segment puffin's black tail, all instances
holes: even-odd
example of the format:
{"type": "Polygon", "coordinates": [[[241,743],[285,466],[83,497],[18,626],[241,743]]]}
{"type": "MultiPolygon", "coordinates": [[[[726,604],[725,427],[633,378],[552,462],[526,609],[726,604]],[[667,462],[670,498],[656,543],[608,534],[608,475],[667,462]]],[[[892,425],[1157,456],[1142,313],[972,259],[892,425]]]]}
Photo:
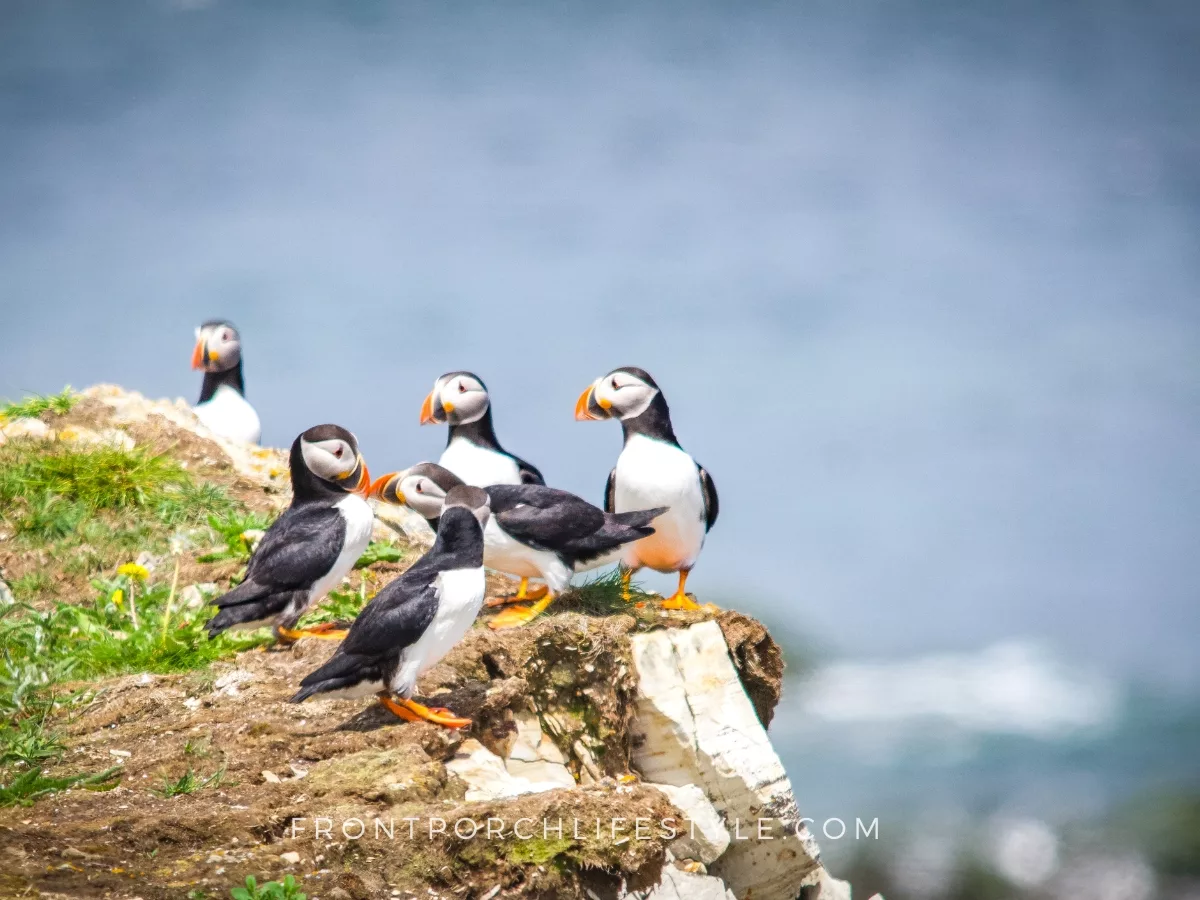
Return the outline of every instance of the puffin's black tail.
{"type": "Polygon", "coordinates": [[[339,648],[326,663],[306,676],[301,682],[301,688],[288,702],[299,703],[316,694],[352,687],[366,681],[382,681],[382,673],[377,660],[364,656],[345,653],[339,648]]]}
{"type": "Polygon", "coordinates": [[[654,533],[655,529],[649,525],[653,520],[667,511],[669,507],[661,507],[645,510],[633,511],[621,513],[611,513],[606,515],[606,529],[614,522],[636,533],[636,538],[646,537],[654,533]]]}
{"type": "Polygon", "coordinates": [[[206,627],[210,638],[236,625],[264,620],[276,615],[285,609],[292,598],[292,592],[272,593],[267,589],[250,581],[246,581],[213,602],[220,610],[208,623],[206,627]]]}
{"type": "Polygon", "coordinates": [[[653,534],[655,529],[649,525],[652,520],[667,511],[666,507],[620,513],[606,513],[604,525],[591,535],[572,543],[570,550],[580,562],[591,560],[615,550],[622,545],[653,534]]]}

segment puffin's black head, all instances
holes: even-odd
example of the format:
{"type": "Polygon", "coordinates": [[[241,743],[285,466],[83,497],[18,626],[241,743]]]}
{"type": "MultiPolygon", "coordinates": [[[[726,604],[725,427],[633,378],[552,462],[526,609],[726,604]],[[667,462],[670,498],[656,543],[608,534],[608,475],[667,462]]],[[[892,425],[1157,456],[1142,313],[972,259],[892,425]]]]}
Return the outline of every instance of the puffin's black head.
{"type": "Polygon", "coordinates": [[[361,456],[355,436],[346,429],[334,424],[325,424],[310,428],[297,437],[291,448],[290,465],[294,493],[297,497],[328,493],[357,493],[365,496],[369,491],[371,483],[367,466],[361,456]]]}
{"type": "Polygon", "coordinates": [[[487,388],[479,377],[469,372],[459,371],[444,374],[436,380],[433,389],[427,396],[422,405],[420,421],[422,425],[433,423],[456,425],[467,424],[481,419],[489,410],[490,402],[487,388]]]}
{"type": "Polygon", "coordinates": [[[241,360],[241,348],[240,337],[235,327],[229,322],[222,320],[212,320],[204,323],[196,329],[196,343],[192,357],[192,368],[214,373],[224,372],[237,366],[241,360]]]}
{"type": "Polygon", "coordinates": [[[452,509],[464,509],[470,512],[479,523],[481,527],[485,526],[490,516],[490,498],[485,490],[478,487],[461,484],[451,488],[446,495],[443,515],[449,514],[452,509]]]}
{"type": "Polygon", "coordinates": [[[372,484],[369,496],[390,503],[407,506],[428,520],[435,520],[441,515],[448,492],[464,483],[447,469],[435,463],[422,462],[402,471],[386,474],[372,484]]]}
{"type": "Polygon", "coordinates": [[[577,402],[575,412],[576,421],[616,418],[622,420],[633,419],[643,414],[657,399],[665,409],[665,401],[656,382],[645,370],[637,367],[621,367],[596,380],[582,393],[577,402]]]}

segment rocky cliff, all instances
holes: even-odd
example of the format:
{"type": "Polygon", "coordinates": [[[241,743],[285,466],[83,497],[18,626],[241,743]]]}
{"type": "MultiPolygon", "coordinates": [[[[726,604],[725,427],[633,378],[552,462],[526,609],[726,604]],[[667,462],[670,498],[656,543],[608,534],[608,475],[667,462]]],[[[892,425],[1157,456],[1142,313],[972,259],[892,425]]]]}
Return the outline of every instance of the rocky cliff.
{"type": "MultiPolygon", "coordinates": [[[[69,665],[41,710],[61,749],[40,762],[19,751],[0,772],[0,844],[3,848],[0,895],[219,897],[251,875],[260,882],[293,876],[308,897],[603,898],[810,900],[849,897],[849,888],[825,872],[767,731],[780,692],[784,665],[779,648],[759,622],[736,612],[665,613],[653,603],[598,609],[582,595],[566,595],[542,618],[523,629],[495,632],[480,626],[420,683],[422,697],[474,720],[461,732],[402,722],[363,701],[284,702],[302,676],[333,651],[330,642],[305,640],[287,649],[230,649],[195,666],[151,652],[140,672],[131,653],[148,621],[66,630],[64,641],[126,641],[131,657],[92,668],[111,675],[73,681],[69,665]],[[54,788],[21,794],[12,789],[37,765],[54,788]],[[60,778],[80,771],[104,773],[104,781],[60,778]]],[[[0,475],[16,472],[28,455],[94,447],[169,456],[194,480],[216,485],[242,509],[267,515],[287,502],[286,470],[282,453],[225,442],[208,433],[181,402],[153,401],[104,385],[81,393],[69,409],[0,422],[0,475]]],[[[7,622],[28,622],[71,604],[121,617],[129,604],[106,580],[119,563],[69,533],[39,541],[28,525],[42,500],[13,488],[0,518],[0,565],[16,596],[0,596],[7,622]]],[[[236,575],[242,560],[210,551],[222,538],[216,520],[157,539],[148,524],[130,590],[163,597],[162,646],[203,617],[203,602],[236,575]]],[[[363,598],[419,556],[420,528],[406,521],[411,538],[381,524],[376,535],[392,552],[376,552],[345,588],[363,598]]],[[[11,734],[28,726],[29,707],[13,695],[11,734]]]]}

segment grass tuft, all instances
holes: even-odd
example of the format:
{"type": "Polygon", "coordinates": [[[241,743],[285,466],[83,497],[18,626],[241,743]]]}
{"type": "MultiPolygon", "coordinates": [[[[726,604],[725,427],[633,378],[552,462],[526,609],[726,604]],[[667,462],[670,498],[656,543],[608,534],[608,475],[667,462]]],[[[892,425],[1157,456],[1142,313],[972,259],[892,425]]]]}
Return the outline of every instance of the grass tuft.
{"type": "Polygon", "coordinates": [[[0,420],[22,418],[36,418],[48,412],[58,415],[67,414],[79,399],[68,384],[61,393],[52,395],[32,395],[21,401],[0,401],[0,420]]]}
{"type": "Polygon", "coordinates": [[[225,775],[225,768],[221,767],[205,779],[198,775],[190,766],[185,773],[174,781],[164,777],[162,788],[154,790],[155,793],[164,798],[191,794],[211,786],[219,786],[225,775]]]}
{"type": "Polygon", "coordinates": [[[621,578],[622,570],[618,567],[600,573],[587,580],[568,589],[554,605],[560,608],[568,606],[585,614],[595,616],[608,616],[616,613],[629,612],[632,605],[656,599],[655,595],[646,593],[635,580],[630,583],[630,598],[627,602],[623,596],[623,588],[621,578]]]}
{"type": "Polygon", "coordinates": [[[143,449],[102,446],[78,447],[56,443],[16,440],[0,448],[0,501],[11,503],[21,501],[33,508],[47,508],[52,500],[75,505],[85,513],[151,507],[176,498],[180,490],[191,482],[189,474],[166,454],[153,454],[143,449]]]}
{"type": "Polygon", "coordinates": [[[247,876],[243,886],[232,887],[230,893],[233,900],[306,900],[306,894],[300,891],[300,887],[293,875],[287,875],[282,882],[268,881],[260,885],[254,876],[247,876]]]}
{"type": "Polygon", "coordinates": [[[111,790],[119,784],[121,776],[121,766],[116,766],[100,773],[90,774],[79,774],[56,778],[46,776],[40,768],[29,770],[14,777],[7,785],[0,783],[0,807],[19,805],[27,807],[41,797],[71,788],[82,787],[89,790],[100,791],[111,790]]]}

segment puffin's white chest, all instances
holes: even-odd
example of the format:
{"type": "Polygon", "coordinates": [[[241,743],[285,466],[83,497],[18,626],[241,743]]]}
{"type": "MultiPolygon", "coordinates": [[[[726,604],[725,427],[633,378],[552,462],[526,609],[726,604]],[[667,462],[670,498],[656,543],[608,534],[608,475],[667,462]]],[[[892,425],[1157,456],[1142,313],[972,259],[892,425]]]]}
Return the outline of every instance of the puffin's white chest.
{"type": "Polygon", "coordinates": [[[194,412],[204,425],[215,433],[224,437],[251,443],[258,443],[261,436],[261,424],[256,411],[238,391],[227,385],[220,385],[210,400],[194,405],[194,412]]]}
{"type": "Polygon", "coordinates": [[[513,458],[502,453],[478,446],[464,438],[456,437],[449,444],[439,460],[440,465],[451,471],[469,485],[484,487],[496,484],[520,484],[521,480],[517,464],[513,458]]]}
{"type": "Polygon", "coordinates": [[[489,518],[484,530],[484,563],[486,567],[518,577],[534,577],[544,579],[553,592],[558,593],[565,589],[573,572],[555,554],[549,551],[532,548],[515,540],[500,527],[494,516],[489,518]]]}
{"type": "Polygon", "coordinates": [[[654,534],[627,545],[624,560],[631,567],[647,566],[660,571],[673,571],[690,568],[697,559],[706,535],[703,494],[698,469],[693,459],[678,447],[641,435],[634,435],[626,444],[616,464],[614,507],[617,513],[666,506],[669,510],[653,520],[654,534]]]}
{"type": "Polygon", "coordinates": [[[310,607],[324,597],[327,592],[337,586],[350,571],[366,549],[373,531],[374,515],[368,503],[361,497],[355,494],[349,494],[334,505],[345,522],[345,540],[338,556],[331,569],[315,583],[309,593],[307,604],[310,607]]]}
{"type": "Polygon", "coordinates": [[[415,687],[417,677],[441,660],[467,633],[482,607],[485,591],[485,575],[482,567],[448,570],[439,574],[435,583],[438,604],[433,620],[415,644],[406,649],[389,687],[398,694],[410,696],[415,687]]]}

